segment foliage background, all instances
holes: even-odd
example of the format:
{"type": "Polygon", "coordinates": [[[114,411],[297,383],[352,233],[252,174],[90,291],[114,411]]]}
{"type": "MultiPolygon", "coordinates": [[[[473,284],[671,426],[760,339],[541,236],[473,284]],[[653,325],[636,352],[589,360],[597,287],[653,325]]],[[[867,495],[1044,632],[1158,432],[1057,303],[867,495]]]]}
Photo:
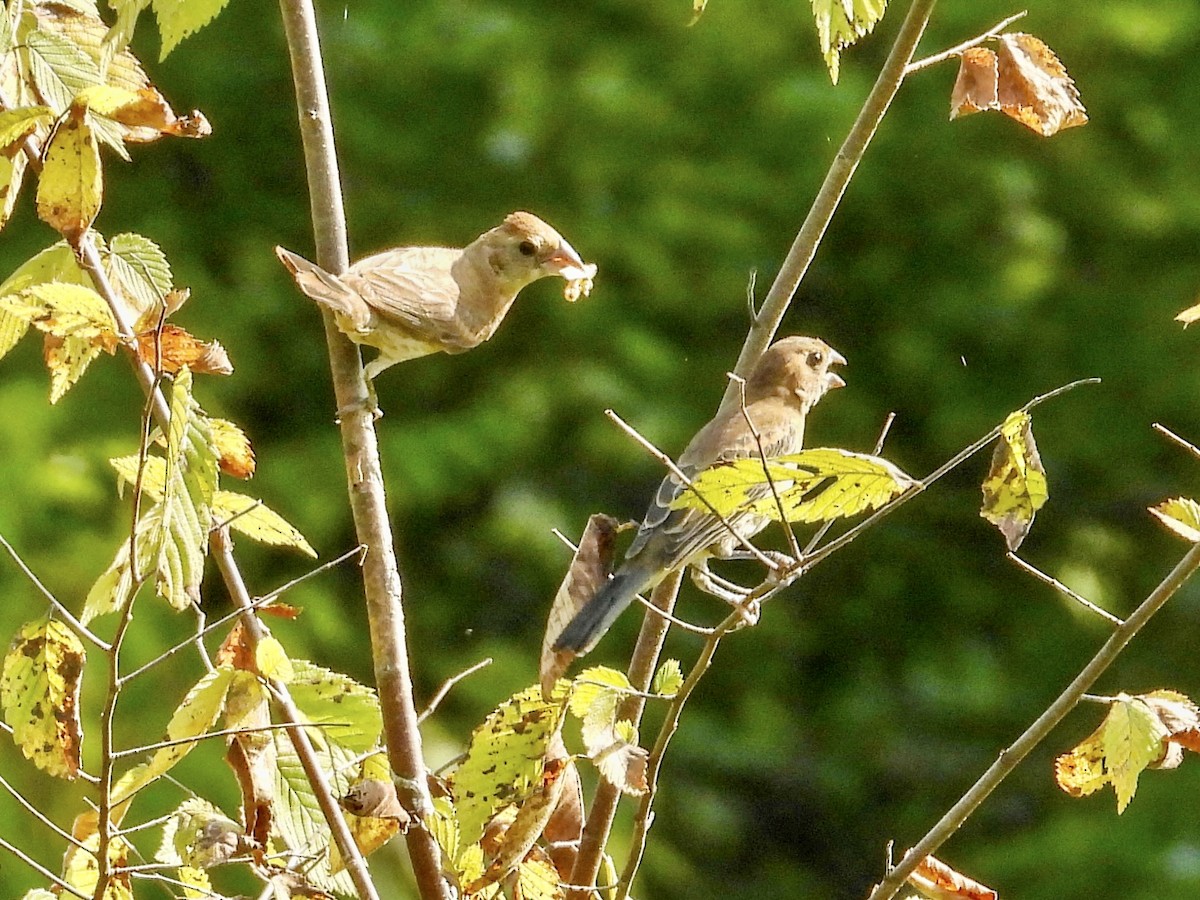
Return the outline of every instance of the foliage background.
{"type": "MultiPolygon", "coordinates": [[[[484,655],[496,664],[456,689],[426,730],[431,757],[448,760],[489,707],[532,680],[544,614],[568,558],[548,529],[577,533],[592,510],[638,518],[661,471],[601,415],[609,406],[673,453],[713,411],[747,325],[744,286],[755,268],[764,293],[906,9],[897,3],[875,36],[843,59],[841,86],[830,88],[805,2],[716,0],[695,29],[685,2],[502,0],[323,3],[322,26],[355,257],[398,243],[463,243],[517,207],[543,214],[601,271],[592,298],[568,307],[549,282],[528,289],[495,340],[470,355],[413,361],[382,376],[380,431],[421,696],[484,655]]],[[[1080,86],[1093,122],[1047,142],[997,116],[946,123],[952,63],[905,85],[842,206],[784,329],[823,336],[848,357],[848,388],[827,399],[810,422],[810,443],[869,448],[887,411],[898,413],[887,455],[921,476],[1033,395],[1080,376],[1105,379],[1042,408],[1035,423],[1053,494],[1022,555],[1119,614],[1129,611],[1183,551],[1143,513],[1149,502],[1198,489],[1196,464],[1150,431],[1155,420],[1198,439],[1196,341],[1170,318],[1196,298],[1199,207],[1200,8],[1187,0],[1037,1],[1022,26],[1055,47],[1080,86]]],[[[639,897],[860,897],[882,868],[886,841],[913,842],[1050,700],[1104,638],[1105,629],[1010,567],[996,534],[977,516],[981,458],[812,574],[723,649],[672,750],[639,897]]],[[[198,105],[215,125],[212,139],[136,148],[133,167],[109,160],[109,193],[97,227],[108,234],[134,229],[161,242],[193,298],[180,323],[225,343],[238,371],[197,388],[206,407],[246,426],[262,466],[251,488],[300,527],[326,559],[353,545],[320,323],[272,257],[275,242],[309,253],[308,208],[284,43],[271,5],[240,0],[151,73],[178,110],[198,105]]],[[[1097,711],[1074,713],[944,850],[948,861],[1023,900],[1192,897],[1200,890],[1200,835],[1193,812],[1200,766],[1144,776],[1135,802],[1118,821],[1111,794],[1071,801],[1051,784],[1051,758],[1094,728],[1097,711]]],[[[0,363],[0,529],[63,600],[78,604],[128,526],[105,459],[136,446],[138,392],[124,363],[106,358],[54,409],[33,340],[0,363]]],[[[371,679],[356,573],[348,566],[293,593],[305,616],[275,629],[293,653],[371,679]]],[[[1190,585],[1097,687],[1104,692],[1172,687],[1197,696],[1198,589],[1190,585]]],[[[198,669],[186,659],[162,667],[133,688],[120,741],[152,740],[198,669]]],[[[974,35],[1016,9],[995,1],[941,3],[923,47],[930,53],[974,35]]],[[[64,825],[80,807],[80,792],[28,773],[10,745],[0,745],[0,769],[64,825]]],[[[26,202],[0,241],[2,273],[54,239],[26,202]]],[[[304,560],[242,544],[239,555],[257,593],[305,571],[304,560]]],[[[35,593],[9,564],[0,565],[0,634],[41,610],[35,593]]],[[[183,623],[144,603],[128,660],[147,659],[180,635],[183,623]]],[[[0,830],[56,869],[60,847],[3,797],[0,830]]],[[[235,809],[234,791],[213,747],[183,765],[181,775],[235,809]]],[[[619,664],[636,630],[632,615],[603,644],[596,657],[619,664]]],[[[37,881],[5,856],[0,881],[14,895],[37,881]]],[[[722,610],[688,593],[684,614],[712,622],[722,610]]],[[[158,50],[149,26],[134,44],[149,61],[158,50]]],[[[215,578],[205,600],[218,613],[227,605],[215,578]]],[[[688,658],[695,642],[678,637],[671,652],[688,658]]]]}

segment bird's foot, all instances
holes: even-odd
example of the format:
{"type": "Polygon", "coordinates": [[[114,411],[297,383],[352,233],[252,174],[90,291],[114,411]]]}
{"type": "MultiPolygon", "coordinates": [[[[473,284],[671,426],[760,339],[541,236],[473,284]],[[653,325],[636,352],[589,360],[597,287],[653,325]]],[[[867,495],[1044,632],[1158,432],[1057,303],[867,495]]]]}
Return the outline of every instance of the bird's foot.
{"type": "Polygon", "coordinates": [[[692,566],[690,570],[690,577],[697,588],[730,604],[735,606],[743,603],[750,592],[749,588],[744,587],[715,574],[708,568],[707,560],[692,566]]]}
{"type": "Polygon", "coordinates": [[[335,421],[338,425],[347,417],[365,412],[369,413],[373,422],[382,418],[384,414],[378,403],[373,381],[365,378],[367,388],[365,398],[348,403],[338,409],[336,415],[335,421]]]}

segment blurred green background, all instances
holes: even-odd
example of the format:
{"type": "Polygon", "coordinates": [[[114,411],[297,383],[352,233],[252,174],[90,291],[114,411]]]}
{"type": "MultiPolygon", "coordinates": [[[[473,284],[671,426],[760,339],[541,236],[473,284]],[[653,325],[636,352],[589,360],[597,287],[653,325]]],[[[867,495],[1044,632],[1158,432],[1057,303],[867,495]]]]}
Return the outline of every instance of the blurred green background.
{"type": "MultiPolygon", "coordinates": [[[[487,709],[533,680],[544,615],[569,558],[550,528],[576,535],[594,510],[638,519],[662,471],[602,416],[610,406],[666,450],[677,453],[716,405],[748,324],[744,291],[754,269],[764,294],[908,7],[897,2],[875,34],[845,56],[836,90],[822,65],[807,2],[717,0],[693,29],[687,1],[357,0],[319,8],[354,257],[401,243],[463,244],[518,207],[543,215],[600,269],[592,298],[569,306],[551,281],[528,288],[493,341],[473,353],[408,362],[380,377],[380,434],[420,698],[485,655],[496,663],[454,690],[425,731],[432,763],[452,758],[487,709]]],[[[1164,496],[1200,494],[1197,464],[1150,430],[1155,421],[1200,440],[1198,337],[1170,320],[1200,289],[1200,7],[1190,0],[1039,0],[1021,25],[1056,49],[1079,85],[1092,123],[1046,141],[995,113],[947,122],[953,63],[922,73],[904,86],[860,168],[783,329],[820,335],[848,357],[847,388],[828,398],[810,420],[809,443],[869,449],[887,412],[897,413],[886,455],[921,477],[1034,395],[1081,376],[1105,379],[1039,408],[1034,422],[1052,494],[1021,554],[1119,615],[1130,611],[1185,550],[1144,512],[1164,496]]],[[[859,898],[881,874],[887,841],[912,844],[1067,683],[1105,638],[1106,628],[1006,563],[1001,539],[978,515],[981,456],[802,580],[752,628],[725,642],[672,747],[637,897],[859,898]]],[[[323,339],[316,309],[293,290],[270,250],[277,243],[311,254],[308,204],[285,46],[274,6],[238,0],[160,66],[156,32],[146,22],[134,45],[177,110],[200,107],[214,124],[209,140],[136,147],[131,167],[109,156],[101,232],[139,231],[162,244],[192,299],[177,321],[229,348],[236,374],[197,385],[204,407],[244,425],[261,465],[249,489],[295,523],[327,559],[354,545],[323,339]]],[[[1133,804],[1118,820],[1111,792],[1075,801],[1053,786],[1052,759],[1096,727],[1098,709],[1074,712],[946,846],[941,857],[1009,896],[1032,900],[1200,897],[1199,763],[1144,776],[1133,804]]],[[[0,363],[0,530],[63,601],[77,607],[128,525],[106,457],[134,452],[141,399],[125,362],[106,357],[53,409],[37,342],[29,338],[0,363]]],[[[371,680],[358,574],[347,565],[292,592],[302,618],[273,626],[293,654],[371,680]]],[[[1200,592],[1189,584],[1096,687],[1098,691],[1200,690],[1195,654],[1200,592]]],[[[121,746],[154,739],[200,668],[180,657],[131,686],[116,737],[121,746]]],[[[971,37],[1019,8],[992,0],[943,0],[921,49],[928,54],[971,37]]],[[[85,793],[39,775],[0,741],[0,772],[66,826],[85,793]]],[[[189,622],[141,603],[124,665],[147,660],[185,634],[189,622]]],[[[241,543],[238,551],[252,591],[261,594],[309,568],[303,557],[241,543]]],[[[25,200],[0,241],[0,276],[55,239],[25,200]]],[[[57,870],[61,842],[0,795],[0,834],[57,870]]],[[[0,635],[41,613],[44,604],[12,564],[0,563],[0,635]]],[[[235,812],[237,793],[214,745],[182,764],[179,777],[235,812]]],[[[595,660],[622,664],[638,625],[630,614],[597,649],[595,660]]],[[[399,841],[374,863],[386,896],[403,896],[399,841]]],[[[0,854],[0,884],[14,896],[41,882],[12,857],[0,854]]],[[[682,614],[712,623],[724,610],[686,587],[682,614]]],[[[163,788],[141,811],[147,817],[179,803],[179,789],[163,788]]],[[[214,616],[229,609],[222,586],[210,575],[204,601],[214,616]]],[[[84,687],[89,710],[103,697],[102,665],[84,687]]],[[[698,642],[676,636],[669,651],[688,662],[698,642]]],[[[96,765],[95,729],[85,735],[89,765],[96,765]]]]}

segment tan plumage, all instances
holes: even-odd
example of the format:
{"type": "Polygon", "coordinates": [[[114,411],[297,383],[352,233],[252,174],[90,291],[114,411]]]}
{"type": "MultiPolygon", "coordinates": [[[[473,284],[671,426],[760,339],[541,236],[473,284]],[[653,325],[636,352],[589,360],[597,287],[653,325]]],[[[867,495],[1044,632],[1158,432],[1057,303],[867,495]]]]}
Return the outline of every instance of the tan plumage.
{"type": "MultiPolygon", "coordinates": [[[[845,383],[830,367],[846,363],[844,357],[817,338],[793,336],[772,343],[751,373],[745,385],[745,414],[740,405],[716,416],[700,429],[678,459],[678,467],[689,479],[715,462],[760,456],[756,429],[766,458],[784,455],[802,450],[806,415],[827,391],[845,383]]],[[[611,579],[576,615],[556,639],[553,650],[588,653],[637,593],[654,586],[667,574],[688,565],[705,566],[709,557],[727,558],[742,545],[710,511],[695,509],[670,509],[671,504],[687,486],[672,474],[664,478],[622,563],[611,579]]],[[[769,520],[761,516],[744,513],[726,519],[747,539],[764,529],[769,520]]]]}
{"type": "Polygon", "coordinates": [[[417,247],[396,248],[362,259],[338,277],[284,248],[276,246],[276,253],[303,292],[333,313],[339,329],[355,342],[378,349],[380,354],[364,368],[369,380],[395,363],[437,352],[460,353],[478,346],[494,334],[520,290],[539,278],[555,275],[571,281],[591,278],[596,267],[584,264],[570,244],[551,226],[528,212],[513,212],[500,225],[484,233],[465,248],[417,247]]]}

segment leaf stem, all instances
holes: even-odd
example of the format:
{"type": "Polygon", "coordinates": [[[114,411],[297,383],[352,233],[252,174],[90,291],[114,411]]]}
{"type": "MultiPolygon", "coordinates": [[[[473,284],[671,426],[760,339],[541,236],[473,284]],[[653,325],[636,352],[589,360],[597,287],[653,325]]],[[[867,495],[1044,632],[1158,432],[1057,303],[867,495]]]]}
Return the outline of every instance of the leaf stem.
{"type": "Polygon", "coordinates": [[[1029,11],[1025,10],[1008,17],[997,24],[981,35],[946,50],[909,64],[904,72],[906,76],[938,64],[949,59],[959,56],[967,50],[980,45],[998,36],[1010,25],[1027,15],[1029,11]]]}

